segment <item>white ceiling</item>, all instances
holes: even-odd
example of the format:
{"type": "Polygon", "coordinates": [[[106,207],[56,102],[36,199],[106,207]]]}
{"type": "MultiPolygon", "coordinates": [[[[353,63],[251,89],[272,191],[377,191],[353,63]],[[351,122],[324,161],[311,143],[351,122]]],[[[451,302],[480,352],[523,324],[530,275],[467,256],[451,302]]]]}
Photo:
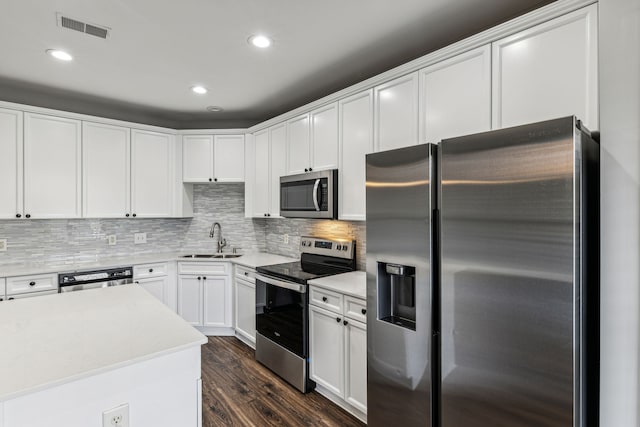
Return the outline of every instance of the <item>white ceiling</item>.
{"type": "Polygon", "coordinates": [[[149,0],[2,0],[0,22],[0,99],[172,127],[239,127],[257,123],[367,78],[542,5],[551,0],[149,0]],[[57,26],[56,12],[87,22],[112,28],[110,37],[105,40],[57,26]],[[265,33],[276,41],[270,49],[261,50],[247,44],[248,37],[256,33],[265,33]],[[49,48],[65,49],[75,57],[74,61],[62,64],[44,53],[49,48]],[[205,96],[194,95],[189,88],[195,84],[202,84],[210,90],[205,96]],[[205,112],[207,105],[221,106],[226,110],[221,113],[205,112]]]}

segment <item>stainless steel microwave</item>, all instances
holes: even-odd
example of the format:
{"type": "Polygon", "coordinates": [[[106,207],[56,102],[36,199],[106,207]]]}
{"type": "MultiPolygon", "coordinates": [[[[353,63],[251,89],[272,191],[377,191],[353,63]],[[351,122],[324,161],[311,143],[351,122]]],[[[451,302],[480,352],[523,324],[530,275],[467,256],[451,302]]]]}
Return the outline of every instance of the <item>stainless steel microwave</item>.
{"type": "Polygon", "coordinates": [[[280,178],[280,215],[284,217],[301,218],[314,218],[337,219],[337,212],[338,178],[337,169],[285,176],[280,178]]]}

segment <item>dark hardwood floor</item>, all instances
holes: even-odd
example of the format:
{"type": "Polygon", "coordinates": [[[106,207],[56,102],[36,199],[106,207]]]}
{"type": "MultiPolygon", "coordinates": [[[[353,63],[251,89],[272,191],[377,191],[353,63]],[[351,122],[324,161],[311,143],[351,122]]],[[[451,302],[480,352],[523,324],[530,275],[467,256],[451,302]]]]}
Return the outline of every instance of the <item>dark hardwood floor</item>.
{"type": "Polygon", "coordinates": [[[260,364],[254,360],[254,351],[235,337],[209,337],[209,342],[202,347],[202,363],[203,427],[222,426],[336,426],[344,427],[365,426],[361,422],[316,392],[305,394],[301,393],[260,364]]]}

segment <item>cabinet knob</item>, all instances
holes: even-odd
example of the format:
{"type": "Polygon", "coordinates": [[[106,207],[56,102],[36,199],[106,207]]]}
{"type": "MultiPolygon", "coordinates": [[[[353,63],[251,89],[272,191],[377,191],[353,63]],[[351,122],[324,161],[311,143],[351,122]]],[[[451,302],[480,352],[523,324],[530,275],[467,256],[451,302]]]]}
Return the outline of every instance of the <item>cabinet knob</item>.
{"type": "Polygon", "coordinates": [[[30,218],[32,216],[30,214],[26,214],[25,216],[26,218],[30,218]]]}
{"type": "Polygon", "coordinates": [[[22,216],[19,212],[17,215],[16,213],[16,218],[21,218],[22,216]]]}
{"type": "Polygon", "coordinates": [[[212,180],[212,178],[207,179],[209,180],[210,183],[212,180]]]}
{"type": "Polygon", "coordinates": [[[329,301],[328,300],[328,298],[326,297],[322,297],[322,301],[325,302],[329,301]]]}
{"type": "Polygon", "coordinates": [[[312,170],[311,166],[309,169],[309,172],[313,171],[312,170]]]}
{"type": "Polygon", "coordinates": [[[217,182],[218,181],[217,178],[214,178],[214,181],[217,182]]]}
{"type": "Polygon", "coordinates": [[[346,325],[344,326],[348,325],[348,321],[346,320],[345,320],[343,321],[343,325],[346,325]]]}
{"type": "Polygon", "coordinates": [[[266,217],[267,215],[268,214],[264,213],[263,216],[266,217]]]}
{"type": "Polygon", "coordinates": [[[14,300],[14,297],[10,297],[6,300],[14,300]]]}
{"type": "Polygon", "coordinates": [[[125,217],[129,217],[130,215],[131,214],[127,213],[126,212],[125,217]]]}
{"type": "Polygon", "coordinates": [[[197,280],[201,280],[202,278],[201,277],[197,277],[197,280]]]}
{"type": "Polygon", "coordinates": [[[342,319],[338,317],[337,319],[336,317],[336,321],[339,323],[341,320],[342,319]]]}
{"type": "Polygon", "coordinates": [[[138,284],[139,284],[139,281],[136,281],[133,283],[138,284]]]}
{"type": "Polygon", "coordinates": [[[248,276],[248,272],[244,272],[244,275],[247,276],[248,276]]]}
{"type": "Polygon", "coordinates": [[[154,271],[153,268],[150,268],[149,271],[149,273],[152,273],[154,271]]]}
{"type": "Polygon", "coordinates": [[[308,172],[308,168],[305,168],[304,171],[307,172],[308,172]]]}
{"type": "Polygon", "coordinates": [[[135,213],[133,213],[132,216],[135,217],[138,215],[135,213]]]}
{"type": "Polygon", "coordinates": [[[203,276],[203,280],[207,280],[206,275],[204,278],[203,276]]]}
{"type": "Polygon", "coordinates": [[[0,298],[0,302],[4,301],[4,298],[0,298]]]}
{"type": "Polygon", "coordinates": [[[32,281],[29,283],[29,286],[35,286],[36,284],[36,282],[32,281]]]}
{"type": "Polygon", "coordinates": [[[267,213],[267,217],[270,217],[272,215],[269,213],[267,213]]]}
{"type": "Polygon", "coordinates": [[[362,309],[361,312],[364,316],[365,315],[367,311],[366,309],[362,309]]]}

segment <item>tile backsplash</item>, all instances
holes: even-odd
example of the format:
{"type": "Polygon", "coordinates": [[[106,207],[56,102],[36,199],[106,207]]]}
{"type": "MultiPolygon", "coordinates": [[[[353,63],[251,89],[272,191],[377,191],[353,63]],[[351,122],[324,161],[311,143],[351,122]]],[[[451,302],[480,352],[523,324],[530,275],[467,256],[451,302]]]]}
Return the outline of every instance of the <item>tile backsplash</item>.
{"type": "Polygon", "coordinates": [[[244,183],[227,183],[223,184],[194,184],[194,217],[181,219],[80,219],[58,220],[0,220],[0,239],[7,239],[7,252],[0,252],[0,268],[3,264],[32,263],[63,264],[93,262],[104,257],[165,252],[211,253],[216,251],[217,232],[214,240],[209,235],[213,222],[219,222],[222,227],[222,234],[227,242],[225,252],[237,247],[240,252],[262,251],[299,258],[300,236],[308,235],[356,239],[358,269],[365,269],[365,222],[301,219],[253,219],[244,217],[244,183]],[[134,244],[134,233],[147,232],[147,244],[134,244]],[[109,247],[107,240],[108,235],[117,235],[117,244],[109,247]],[[284,234],[288,235],[288,244],[284,243],[284,234]]]}

